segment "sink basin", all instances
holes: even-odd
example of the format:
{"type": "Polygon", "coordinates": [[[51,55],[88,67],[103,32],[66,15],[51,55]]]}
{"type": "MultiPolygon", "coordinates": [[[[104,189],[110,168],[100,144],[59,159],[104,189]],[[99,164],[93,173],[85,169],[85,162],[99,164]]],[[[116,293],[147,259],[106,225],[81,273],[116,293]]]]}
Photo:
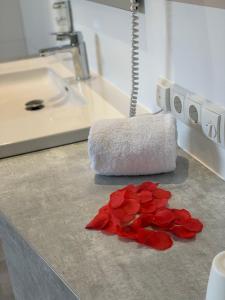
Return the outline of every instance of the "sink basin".
{"type": "Polygon", "coordinates": [[[47,68],[42,68],[38,69],[12,73],[10,74],[0,75],[0,96],[1,118],[7,120],[24,117],[30,117],[26,110],[26,106],[29,102],[37,100],[43,102],[43,108],[48,109],[55,107],[59,107],[66,104],[75,105],[81,105],[86,103],[79,96],[75,97],[74,92],[70,88],[54,71],[47,68]],[[68,101],[71,95],[74,101],[68,101]]]}
{"type": "Polygon", "coordinates": [[[90,81],[78,83],[73,80],[74,74],[70,71],[57,60],[49,62],[46,58],[37,58],[24,61],[23,63],[19,62],[0,64],[0,158],[6,157],[57,146],[80,141],[87,139],[90,127],[95,121],[104,118],[108,118],[123,117],[124,115],[98,93],[92,89],[92,85],[97,85],[98,79],[94,77],[90,81]]]}

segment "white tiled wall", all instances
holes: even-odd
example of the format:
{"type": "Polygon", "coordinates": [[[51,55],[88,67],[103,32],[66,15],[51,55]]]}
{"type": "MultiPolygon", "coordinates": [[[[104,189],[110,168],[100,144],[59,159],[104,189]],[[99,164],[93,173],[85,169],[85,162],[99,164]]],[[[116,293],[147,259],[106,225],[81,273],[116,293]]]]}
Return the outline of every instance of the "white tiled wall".
{"type": "Polygon", "coordinates": [[[27,55],[27,49],[24,35],[22,17],[20,9],[19,0],[0,0],[0,61],[5,61],[9,60],[23,57],[27,55]]]}

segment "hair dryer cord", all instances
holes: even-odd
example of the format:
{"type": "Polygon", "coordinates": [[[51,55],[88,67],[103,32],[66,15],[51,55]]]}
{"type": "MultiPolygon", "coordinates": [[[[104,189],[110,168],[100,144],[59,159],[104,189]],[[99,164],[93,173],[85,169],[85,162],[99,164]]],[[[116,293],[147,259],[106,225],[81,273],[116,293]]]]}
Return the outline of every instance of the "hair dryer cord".
{"type": "Polygon", "coordinates": [[[131,4],[130,9],[132,13],[132,54],[131,58],[132,78],[132,85],[130,103],[130,117],[132,117],[136,116],[136,112],[138,96],[139,88],[139,19],[138,12],[139,4],[137,0],[130,0],[131,4]]]}

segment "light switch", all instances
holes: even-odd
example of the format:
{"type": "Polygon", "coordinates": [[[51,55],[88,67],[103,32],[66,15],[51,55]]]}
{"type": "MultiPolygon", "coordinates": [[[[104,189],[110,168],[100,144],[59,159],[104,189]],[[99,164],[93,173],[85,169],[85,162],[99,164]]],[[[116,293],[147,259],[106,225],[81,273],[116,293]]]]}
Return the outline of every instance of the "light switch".
{"type": "Polygon", "coordinates": [[[202,111],[202,129],[205,135],[210,139],[216,143],[221,144],[222,137],[221,136],[221,122],[224,112],[221,108],[214,105],[207,105],[207,104],[203,106],[202,111]]]}

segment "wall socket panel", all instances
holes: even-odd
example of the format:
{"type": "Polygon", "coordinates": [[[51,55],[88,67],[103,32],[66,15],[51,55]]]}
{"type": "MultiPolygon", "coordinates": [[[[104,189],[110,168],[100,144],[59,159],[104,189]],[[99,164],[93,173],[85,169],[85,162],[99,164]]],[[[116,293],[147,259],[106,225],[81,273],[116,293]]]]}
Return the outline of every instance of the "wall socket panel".
{"type": "Polygon", "coordinates": [[[197,129],[201,129],[205,136],[213,142],[225,148],[225,108],[214,104],[208,100],[166,79],[160,78],[157,85],[156,97],[157,103],[165,112],[171,112],[175,117],[189,126],[191,126],[197,129]]]}

